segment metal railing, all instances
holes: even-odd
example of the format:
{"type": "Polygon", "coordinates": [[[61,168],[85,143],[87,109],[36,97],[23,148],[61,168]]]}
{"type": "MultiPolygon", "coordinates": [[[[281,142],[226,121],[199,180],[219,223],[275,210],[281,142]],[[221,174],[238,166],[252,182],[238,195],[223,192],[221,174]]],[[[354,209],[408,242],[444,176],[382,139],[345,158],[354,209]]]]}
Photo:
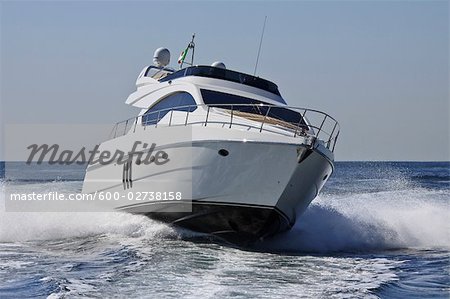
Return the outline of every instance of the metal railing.
{"type": "Polygon", "coordinates": [[[211,105],[200,104],[196,105],[179,106],[163,109],[141,115],[119,122],[115,124],[109,138],[114,138],[125,135],[129,132],[135,133],[137,128],[141,127],[145,130],[146,128],[151,126],[156,128],[160,126],[179,126],[198,125],[205,126],[213,124],[222,125],[223,128],[244,127],[248,130],[256,130],[260,132],[265,131],[293,137],[304,137],[311,136],[324,142],[326,147],[332,151],[334,151],[340,130],[339,123],[331,116],[321,111],[312,109],[284,106],[253,104],[217,104],[211,105]],[[186,113],[184,116],[179,113],[186,113]],[[162,123],[161,120],[167,120],[162,123]]]}

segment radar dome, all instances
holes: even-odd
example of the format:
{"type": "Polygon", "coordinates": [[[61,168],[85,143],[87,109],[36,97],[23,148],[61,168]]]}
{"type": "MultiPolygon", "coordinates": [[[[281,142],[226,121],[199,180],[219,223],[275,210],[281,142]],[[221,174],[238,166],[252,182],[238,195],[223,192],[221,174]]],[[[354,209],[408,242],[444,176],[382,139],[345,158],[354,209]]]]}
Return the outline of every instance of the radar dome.
{"type": "Polygon", "coordinates": [[[156,50],[154,54],[153,61],[154,65],[158,67],[164,67],[168,65],[170,61],[170,52],[167,48],[163,48],[161,47],[156,50]]]}
{"type": "Polygon", "coordinates": [[[226,69],[226,67],[224,63],[220,61],[215,61],[217,62],[212,63],[212,65],[210,66],[219,68],[223,69],[226,69]]]}

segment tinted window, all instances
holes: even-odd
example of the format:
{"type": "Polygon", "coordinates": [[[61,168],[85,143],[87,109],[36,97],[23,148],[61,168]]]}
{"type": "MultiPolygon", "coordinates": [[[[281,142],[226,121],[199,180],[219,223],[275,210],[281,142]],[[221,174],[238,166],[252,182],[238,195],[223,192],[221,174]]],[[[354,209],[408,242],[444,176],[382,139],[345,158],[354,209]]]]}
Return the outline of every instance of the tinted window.
{"type": "Polygon", "coordinates": [[[202,89],[201,92],[204,102],[211,107],[216,107],[226,109],[231,109],[238,111],[266,116],[284,121],[296,125],[300,124],[306,127],[306,123],[302,119],[301,114],[287,108],[270,106],[270,111],[268,106],[260,106],[260,104],[271,105],[264,102],[249,98],[215,91],[202,89]],[[237,106],[234,104],[243,104],[247,106],[237,106]]]}
{"type": "Polygon", "coordinates": [[[191,112],[196,110],[196,103],[193,97],[189,93],[185,92],[177,92],[166,97],[158,102],[148,109],[142,117],[142,124],[147,125],[155,124],[161,119],[168,113],[173,110],[178,111],[182,111],[191,112]]]}
{"type": "MultiPolygon", "coordinates": [[[[276,95],[281,96],[276,84],[270,81],[261,78],[246,74],[230,70],[224,69],[208,66],[198,66],[194,67],[190,67],[178,71],[168,75],[160,80],[160,82],[167,81],[182,77],[189,76],[195,76],[206,77],[225,80],[242,84],[258,88],[267,91],[276,95]]],[[[283,99],[279,99],[280,102],[285,103],[283,99]]]]}

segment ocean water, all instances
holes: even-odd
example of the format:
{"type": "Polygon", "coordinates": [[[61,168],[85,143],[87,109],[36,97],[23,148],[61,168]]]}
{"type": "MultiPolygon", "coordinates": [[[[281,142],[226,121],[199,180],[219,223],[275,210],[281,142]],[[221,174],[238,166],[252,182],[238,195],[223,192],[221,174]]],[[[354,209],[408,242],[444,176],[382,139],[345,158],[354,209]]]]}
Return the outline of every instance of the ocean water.
{"type": "MultiPolygon", "coordinates": [[[[255,246],[252,250],[243,250],[213,242],[204,236],[184,230],[176,229],[143,217],[118,213],[13,213],[4,211],[5,194],[1,194],[0,227],[0,298],[69,298],[73,297],[150,298],[256,298],[450,298],[450,163],[366,162],[337,162],[335,172],[321,194],[298,220],[292,230],[255,246]]],[[[83,167],[44,168],[27,174],[22,165],[8,164],[7,176],[0,179],[2,189],[22,191],[47,191],[76,192],[82,189],[83,167]]]]}

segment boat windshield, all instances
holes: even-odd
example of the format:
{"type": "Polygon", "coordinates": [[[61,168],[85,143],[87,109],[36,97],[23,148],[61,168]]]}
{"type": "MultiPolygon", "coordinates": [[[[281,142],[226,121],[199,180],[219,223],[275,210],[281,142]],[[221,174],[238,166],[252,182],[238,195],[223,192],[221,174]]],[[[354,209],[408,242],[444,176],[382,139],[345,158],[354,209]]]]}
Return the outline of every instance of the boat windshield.
{"type": "Polygon", "coordinates": [[[206,77],[225,80],[242,84],[258,88],[267,91],[280,97],[281,98],[277,101],[285,104],[284,100],[283,100],[276,84],[270,81],[261,78],[246,74],[230,70],[209,66],[196,66],[192,67],[189,67],[170,74],[159,80],[161,82],[167,81],[182,77],[189,76],[195,76],[206,77]]]}
{"type": "Polygon", "coordinates": [[[290,109],[282,107],[276,107],[264,102],[249,98],[236,95],[205,89],[201,89],[201,92],[204,103],[211,107],[215,107],[225,109],[242,112],[244,114],[260,115],[266,117],[282,121],[291,125],[295,126],[299,125],[309,129],[301,114],[290,109]]]}

